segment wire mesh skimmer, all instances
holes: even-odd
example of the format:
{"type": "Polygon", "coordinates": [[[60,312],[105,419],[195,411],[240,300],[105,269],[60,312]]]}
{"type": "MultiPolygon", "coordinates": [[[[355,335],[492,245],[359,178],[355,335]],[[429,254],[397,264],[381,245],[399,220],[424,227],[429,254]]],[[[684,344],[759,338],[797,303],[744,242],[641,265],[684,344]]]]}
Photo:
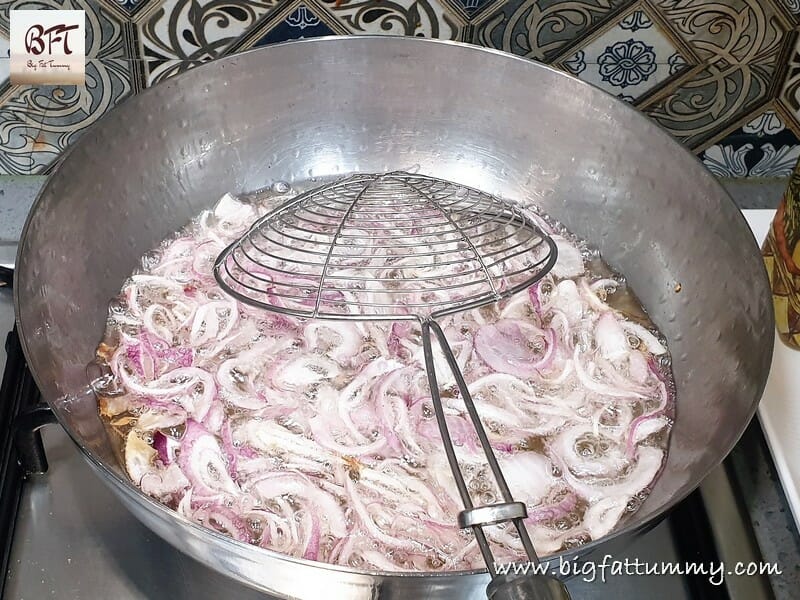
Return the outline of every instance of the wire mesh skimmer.
{"type": "Polygon", "coordinates": [[[437,318],[491,304],[529,287],[548,273],[557,259],[556,245],[524,212],[514,205],[474,189],[419,174],[397,172],[384,174],[358,174],[303,193],[257,220],[242,237],[224,250],[215,261],[214,273],[222,289],[243,302],[275,312],[308,318],[374,320],[414,319],[421,324],[424,356],[433,404],[446,455],[465,509],[457,517],[461,528],[472,528],[492,579],[488,597],[540,598],[555,597],[544,588],[560,591],[560,582],[546,578],[525,582],[497,576],[493,555],[482,527],[512,521],[530,562],[539,562],[523,520],[528,515],[525,504],[514,500],[493,452],[466,383],[437,318]],[[504,502],[483,506],[474,506],[458,462],[445,419],[434,365],[432,338],[436,338],[451,370],[504,502]]]}

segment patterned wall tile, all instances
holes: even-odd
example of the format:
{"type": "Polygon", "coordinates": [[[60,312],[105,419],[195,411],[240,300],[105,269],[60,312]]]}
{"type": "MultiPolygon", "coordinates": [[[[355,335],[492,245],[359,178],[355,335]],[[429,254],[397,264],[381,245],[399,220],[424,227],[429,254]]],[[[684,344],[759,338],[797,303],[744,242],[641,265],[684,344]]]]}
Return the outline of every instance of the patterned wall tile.
{"type": "Polygon", "coordinates": [[[653,19],[646,6],[627,13],[579,50],[556,64],[580,78],[601,88],[629,102],[635,101],[667,80],[685,70],[692,59],[676,45],[653,19]]]}
{"type": "Polygon", "coordinates": [[[307,5],[303,4],[296,7],[287,15],[272,27],[253,46],[260,46],[292,39],[299,39],[329,35],[335,35],[335,31],[307,5]]]}
{"type": "Polygon", "coordinates": [[[613,17],[623,8],[633,3],[629,0],[511,0],[494,6],[485,12],[476,22],[475,33],[472,41],[481,45],[498,49],[541,61],[548,61],[556,57],[563,48],[570,45],[604,22],[613,17]]]}
{"type": "Polygon", "coordinates": [[[16,103],[6,102],[0,108],[0,175],[9,174],[31,174],[36,172],[36,160],[33,155],[35,140],[39,129],[42,112],[36,113],[23,103],[16,103]]]}
{"type": "Polygon", "coordinates": [[[796,118],[800,121],[800,35],[797,40],[787,61],[788,66],[780,96],[781,101],[796,118]]]}
{"type": "Polygon", "coordinates": [[[763,0],[727,0],[723,3],[716,0],[655,0],[654,5],[669,22],[677,34],[685,38],[696,50],[701,60],[712,62],[723,60],[730,64],[761,62],[771,59],[776,55],[789,24],[785,22],[775,6],[763,0]]]}
{"type": "MultiPolygon", "coordinates": [[[[111,13],[92,0],[19,0],[7,8],[45,9],[54,8],[86,10],[87,33],[86,50],[88,55],[85,86],[10,86],[4,95],[0,114],[0,173],[23,174],[35,174],[45,172],[53,160],[88,127],[132,92],[131,63],[124,25],[111,13]]],[[[0,19],[8,19],[8,13],[6,9],[0,15],[0,19]]]]}
{"type": "Polygon", "coordinates": [[[800,156],[800,140],[787,126],[779,114],[772,108],[761,113],[721,141],[707,148],[701,155],[702,161],[711,172],[720,177],[788,177],[800,156]]]}
{"type": "Polygon", "coordinates": [[[0,172],[41,172],[82,130],[127,96],[205,61],[248,48],[296,38],[349,33],[370,33],[460,39],[554,64],[638,106],[721,173],[727,160],[729,172],[756,175],[779,172],[797,151],[796,135],[800,132],[800,45],[793,52],[789,63],[789,47],[800,34],[800,0],[5,0],[0,4],[0,172]],[[87,11],[90,85],[83,88],[10,86],[3,57],[9,8],[81,8],[87,11]],[[772,110],[783,127],[772,133],[778,125],[766,110],[772,110]]]}
{"type": "Polygon", "coordinates": [[[187,69],[193,64],[220,57],[225,49],[246,32],[277,4],[278,0],[167,0],[160,4],[155,4],[147,9],[144,15],[138,18],[137,26],[145,67],[146,85],[151,85],[187,69]]]}
{"type": "Polygon", "coordinates": [[[132,16],[146,8],[148,4],[159,2],[161,0],[100,0],[106,8],[124,16],[132,16]]]}
{"type": "Polygon", "coordinates": [[[690,148],[701,150],[732,123],[757,110],[775,93],[776,77],[781,71],[780,59],[790,27],[785,18],[774,6],[762,0],[732,0],[722,3],[711,0],[658,0],[657,7],[677,35],[681,36],[694,50],[701,60],[703,66],[681,81],[679,85],[645,105],[645,112],[690,148]]]}
{"type": "Polygon", "coordinates": [[[321,0],[321,4],[348,32],[356,34],[360,33],[394,35],[401,35],[456,40],[460,39],[464,23],[452,14],[437,0],[321,0]]]}
{"type": "Polygon", "coordinates": [[[295,0],[282,9],[274,11],[266,21],[258,26],[251,29],[247,36],[242,37],[238,42],[230,47],[226,52],[237,51],[284,41],[345,33],[344,29],[323,9],[309,2],[295,0]]]}
{"type": "Polygon", "coordinates": [[[795,23],[800,19],[800,0],[778,0],[778,3],[793,16],[795,23]]]}
{"type": "Polygon", "coordinates": [[[443,0],[444,4],[449,7],[452,11],[466,21],[472,21],[489,8],[494,6],[502,2],[502,0],[443,0]]]}

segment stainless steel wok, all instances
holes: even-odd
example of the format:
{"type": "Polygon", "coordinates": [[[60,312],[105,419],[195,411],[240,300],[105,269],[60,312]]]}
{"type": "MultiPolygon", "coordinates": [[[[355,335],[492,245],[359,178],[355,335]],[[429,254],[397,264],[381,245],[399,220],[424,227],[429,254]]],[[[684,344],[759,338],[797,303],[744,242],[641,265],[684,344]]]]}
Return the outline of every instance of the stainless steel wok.
{"type": "Polygon", "coordinates": [[[730,450],[753,415],[768,374],[773,344],[773,318],[767,279],[758,248],[743,217],[719,185],[691,155],[662,130],[622,102],[563,73],[509,55],[469,46],[406,38],[360,37],[310,40],[279,45],[218,60],[170,80],[131,99],[84,134],[55,169],[32,210],[20,244],[15,289],[18,324],[32,372],[44,396],[96,472],[136,516],[173,545],[210,566],[265,591],[291,598],[485,598],[486,574],[398,575],[356,571],[287,557],[240,543],[189,522],[135,490],[117,464],[96,412],[96,402],[87,385],[86,369],[104,328],[108,303],[143,254],[227,192],[241,193],[283,180],[302,186],[312,178],[419,167],[420,172],[467,185],[514,200],[537,203],[574,232],[597,245],[607,260],[624,274],[670,343],[677,386],[677,413],[668,461],[655,489],[639,511],[613,535],[572,552],[570,556],[640,531],[693,490],[730,450]]]}

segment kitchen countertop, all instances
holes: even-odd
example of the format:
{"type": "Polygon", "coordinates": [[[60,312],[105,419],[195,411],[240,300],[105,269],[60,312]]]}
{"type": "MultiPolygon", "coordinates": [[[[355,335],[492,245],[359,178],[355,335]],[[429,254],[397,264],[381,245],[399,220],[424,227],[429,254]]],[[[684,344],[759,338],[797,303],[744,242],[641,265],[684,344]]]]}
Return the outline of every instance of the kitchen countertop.
{"type": "MultiPolygon", "coordinates": [[[[759,421],[755,418],[726,462],[726,467],[733,475],[732,480],[742,510],[746,512],[765,561],[778,563],[783,569],[782,575],[771,580],[777,599],[794,598],[800,586],[800,537],[781,486],[759,421]]],[[[16,243],[27,213],[45,177],[8,177],[0,176],[0,265],[13,265],[16,243]]],[[[765,180],[761,181],[724,181],[723,185],[740,208],[775,208],[785,185],[783,180],[765,180]]],[[[704,484],[703,495],[713,495],[717,480],[713,476],[704,484]]]]}

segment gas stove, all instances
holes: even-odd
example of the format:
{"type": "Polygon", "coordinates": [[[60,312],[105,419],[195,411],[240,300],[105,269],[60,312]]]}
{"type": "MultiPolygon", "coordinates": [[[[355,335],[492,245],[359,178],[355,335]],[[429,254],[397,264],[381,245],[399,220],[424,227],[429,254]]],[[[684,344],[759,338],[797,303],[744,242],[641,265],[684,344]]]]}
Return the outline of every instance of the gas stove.
{"type": "MultiPolygon", "coordinates": [[[[2,559],[4,573],[0,596],[8,600],[68,599],[225,598],[264,600],[269,598],[201,565],[150,532],[131,515],[92,472],[64,431],[53,423],[49,410],[42,404],[25,362],[15,330],[8,269],[0,277],[0,330],[9,333],[0,361],[4,374],[0,400],[0,471],[2,478],[0,505],[0,531],[5,532],[2,559]]],[[[772,469],[759,423],[755,420],[733,454],[690,496],[657,525],[614,556],[593,555],[590,562],[561,566],[571,577],[567,584],[574,599],[637,598],[680,600],[729,598],[753,600],[795,597],[796,580],[790,572],[800,560],[796,535],[781,488],[774,478],[761,481],[757,490],[747,469],[772,469]],[[782,574],[734,575],[736,564],[767,566],[772,559],[782,574]],[[770,538],[770,528],[787,522],[786,539],[770,538]],[[766,508],[752,500],[766,497],[766,508]],[[678,574],[661,574],[661,570],[678,569],[678,574]],[[701,572],[686,575],[687,567],[701,572]],[[755,456],[765,464],[754,465],[755,456]]]]}

